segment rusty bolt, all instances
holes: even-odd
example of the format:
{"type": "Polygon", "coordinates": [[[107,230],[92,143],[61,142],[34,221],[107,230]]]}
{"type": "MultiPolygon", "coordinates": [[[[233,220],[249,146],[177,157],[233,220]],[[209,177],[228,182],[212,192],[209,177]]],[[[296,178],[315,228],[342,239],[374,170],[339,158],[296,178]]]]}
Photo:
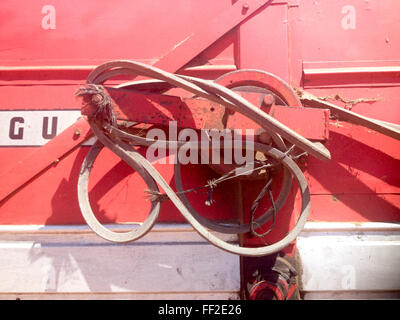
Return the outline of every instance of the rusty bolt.
{"type": "Polygon", "coordinates": [[[271,94],[266,94],[263,99],[263,102],[265,106],[269,107],[273,105],[274,103],[275,105],[275,97],[271,94]]]}
{"type": "Polygon", "coordinates": [[[79,136],[81,135],[81,131],[82,130],[78,129],[76,131],[75,129],[74,135],[79,136]]]}

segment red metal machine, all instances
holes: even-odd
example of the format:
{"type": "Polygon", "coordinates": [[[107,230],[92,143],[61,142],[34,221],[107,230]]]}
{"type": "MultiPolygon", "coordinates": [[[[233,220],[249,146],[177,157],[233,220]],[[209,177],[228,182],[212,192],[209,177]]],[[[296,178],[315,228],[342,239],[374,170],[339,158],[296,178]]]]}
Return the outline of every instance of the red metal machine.
{"type": "Polygon", "coordinates": [[[399,140],[400,136],[399,89],[400,69],[398,23],[395,10],[399,5],[390,1],[318,1],[231,0],[225,1],[138,3],[130,1],[80,3],[55,1],[50,6],[32,0],[22,14],[14,1],[4,1],[0,15],[6,26],[0,32],[0,154],[0,225],[65,225],[88,224],[95,233],[113,242],[128,242],[141,238],[157,223],[189,222],[200,235],[218,248],[241,256],[242,297],[253,299],[289,299],[297,292],[296,240],[308,221],[365,223],[372,222],[398,223],[400,216],[399,140]],[[243,175],[234,170],[244,167],[234,162],[201,162],[205,154],[208,158],[241,150],[242,158],[248,136],[251,140],[252,168],[243,175]],[[228,132],[217,149],[200,144],[208,134],[228,132]],[[123,233],[106,228],[105,224],[125,224],[139,222],[139,228],[123,233]],[[174,162],[184,148],[201,151],[191,158],[195,163],[174,162]],[[150,160],[148,151],[155,141],[167,144],[150,160]],[[221,240],[220,233],[239,236],[234,242],[221,240]],[[230,146],[223,143],[238,131],[230,146]],[[198,140],[191,140],[190,133],[197,133],[198,140]]]}

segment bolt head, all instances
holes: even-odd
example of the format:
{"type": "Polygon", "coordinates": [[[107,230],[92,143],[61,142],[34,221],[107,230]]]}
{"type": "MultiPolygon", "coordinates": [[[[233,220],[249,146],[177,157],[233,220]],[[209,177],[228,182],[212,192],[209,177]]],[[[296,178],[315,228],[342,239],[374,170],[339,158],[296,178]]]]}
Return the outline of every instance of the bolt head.
{"type": "Polygon", "coordinates": [[[273,106],[271,105],[275,104],[275,97],[271,94],[266,94],[263,99],[263,102],[265,106],[273,106]]]}

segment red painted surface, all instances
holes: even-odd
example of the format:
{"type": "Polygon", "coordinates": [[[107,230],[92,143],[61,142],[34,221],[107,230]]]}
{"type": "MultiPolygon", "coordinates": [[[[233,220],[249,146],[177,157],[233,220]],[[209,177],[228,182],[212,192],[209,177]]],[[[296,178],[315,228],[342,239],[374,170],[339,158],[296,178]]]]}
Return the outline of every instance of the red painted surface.
{"type": "MultiPolygon", "coordinates": [[[[37,0],[28,2],[5,0],[1,4],[0,16],[3,26],[0,30],[0,112],[7,110],[55,110],[80,109],[80,102],[72,95],[94,67],[110,59],[132,59],[157,65],[165,69],[214,79],[221,75],[221,70],[256,68],[270,72],[289,82],[292,87],[304,87],[317,96],[340,96],[350,99],[364,98],[377,99],[374,103],[358,103],[352,110],[365,116],[400,124],[400,42],[398,14],[400,3],[388,0],[248,1],[250,11],[243,12],[243,1],[152,1],[51,1],[57,13],[55,29],[43,29],[42,21],[46,14],[41,12],[45,2],[37,0]],[[192,67],[210,65],[206,71],[192,67]],[[352,20],[353,7],[356,21],[352,20]]],[[[309,156],[305,170],[312,195],[310,219],[318,221],[400,221],[400,146],[398,141],[356,125],[330,120],[327,147],[333,156],[330,162],[322,162],[309,156]]],[[[77,148],[65,155],[62,160],[49,166],[56,155],[71,149],[76,142],[69,137],[52,153],[46,153],[42,162],[21,162],[30,154],[39,154],[44,147],[24,147],[0,146],[0,177],[4,177],[7,168],[25,168],[15,171],[16,182],[7,178],[0,181],[0,191],[3,196],[18,182],[23,186],[0,203],[0,224],[69,224],[84,223],[78,207],[76,188],[79,167],[89,147],[77,148]],[[29,181],[20,178],[26,170],[31,171],[29,181]]],[[[144,183],[126,165],[106,150],[93,172],[90,197],[104,222],[142,221],[150,203],[143,196],[144,183]]],[[[215,192],[215,204],[209,208],[204,205],[206,194],[199,193],[191,196],[199,211],[213,218],[227,218],[238,214],[235,185],[226,184],[215,192]]],[[[216,174],[206,166],[188,166],[183,169],[183,178],[187,188],[197,186],[216,174]]],[[[283,211],[278,230],[287,229],[299,209],[294,190],[283,211]]],[[[259,184],[242,182],[245,213],[249,210],[259,184]]],[[[181,221],[181,216],[171,204],[167,202],[162,205],[161,221],[181,221]]],[[[156,164],[157,168],[173,186],[173,165],[156,164]]],[[[266,199],[260,207],[265,208],[270,205],[266,199]]],[[[343,102],[333,101],[343,107],[343,102]]]]}
{"type": "Polygon", "coordinates": [[[57,164],[72,151],[82,143],[90,138],[93,134],[87,121],[82,117],[77,121],[43,146],[34,150],[34,151],[27,153],[22,157],[17,159],[16,163],[12,163],[10,169],[4,168],[0,177],[0,201],[3,200],[36,176],[49,167],[57,164]]]}

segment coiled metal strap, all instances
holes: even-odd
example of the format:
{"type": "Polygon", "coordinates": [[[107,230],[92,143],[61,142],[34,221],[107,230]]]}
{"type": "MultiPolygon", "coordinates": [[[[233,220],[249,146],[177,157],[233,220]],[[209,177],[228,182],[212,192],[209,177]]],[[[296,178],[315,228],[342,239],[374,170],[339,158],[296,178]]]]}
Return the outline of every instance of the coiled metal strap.
{"type": "MultiPolygon", "coordinates": [[[[90,124],[94,133],[102,144],[108,148],[127,163],[143,177],[151,190],[157,191],[157,183],[184,217],[201,236],[217,247],[231,253],[246,256],[262,256],[280,251],[294,240],[302,230],[309,214],[309,190],[305,177],[295,162],[286,154],[272,147],[258,143],[254,143],[254,149],[261,152],[274,159],[279,161],[296,179],[300,189],[302,201],[301,214],[294,228],[281,240],[273,244],[262,247],[252,248],[242,247],[223,241],[210,232],[181,200],[150,162],[128,144],[118,138],[112,138],[105,133],[104,128],[107,124],[91,119],[90,124]]],[[[121,74],[139,74],[154,77],[180,87],[229,107],[248,116],[253,120],[263,123],[266,118],[261,114],[255,112],[256,107],[252,105],[240,96],[232,91],[208,81],[192,78],[183,79],[152,67],[128,61],[118,61],[102,65],[94,70],[89,77],[88,83],[99,84],[113,76],[121,74]],[[239,107],[233,104],[237,103],[239,107]]],[[[78,182],[78,197],[83,216],[91,228],[102,237],[112,241],[123,242],[135,240],[147,233],[151,228],[157,218],[160,202],[153,203],[150,215],[139,229],[121,236],[115,236],[116,233],[109,232],[98,222],[90,208],[87,188],[90,169],[90,161],[86,161],[83,165],[78,182]]],[[[153,142],[141,137],[137,137],[143,145],[148,145],[153,142]]],[[[274,133],[274,128],[268,127],[269,132],[274,133]]],[[[101,145],[97,143],[93,148],[99,149],[101,145]]],[[[90,156],[95,156],[95,150],[90,156]]],[[[307,142],[303,145],[309,146],[307,142]]]]}

